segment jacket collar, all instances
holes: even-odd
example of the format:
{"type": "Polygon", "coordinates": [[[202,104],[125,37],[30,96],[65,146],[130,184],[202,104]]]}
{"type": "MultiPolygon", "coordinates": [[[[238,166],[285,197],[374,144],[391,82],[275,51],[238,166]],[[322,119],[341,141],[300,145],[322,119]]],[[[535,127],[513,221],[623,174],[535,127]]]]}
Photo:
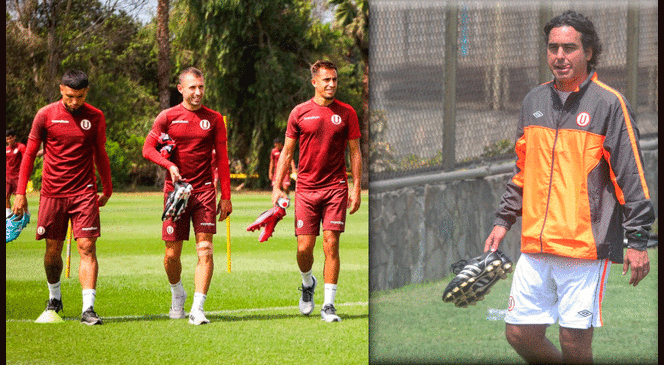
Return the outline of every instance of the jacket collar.
{"type": "MultiPolygon", "coordinates": [[[[596,71],[593,69],[591,69],[588,76],[573,92],[574,93],[581,91],[586,89],[591,82],[596,80],[598,79],[596,71]]],[[[555,86],[555,78],[551,83],[550,81],[550,86],[553,91],[557,90],[555,86]]]]}

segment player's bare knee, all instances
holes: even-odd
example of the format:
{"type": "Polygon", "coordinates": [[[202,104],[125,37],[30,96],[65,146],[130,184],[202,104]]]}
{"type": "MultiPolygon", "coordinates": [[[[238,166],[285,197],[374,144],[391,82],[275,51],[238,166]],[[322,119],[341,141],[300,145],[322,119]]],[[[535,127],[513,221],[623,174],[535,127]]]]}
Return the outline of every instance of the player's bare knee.
{"type": "Polygon", "coordinates": [[[202,241],[196,243],[196,249],[198,254],[199,260],[211,260],[213,255],[213,243],[209,241],[202,241]]]}
{"type": "Polygon", "coordinates": [[[512,347],[519,347],[525,345],[529,340],[528,336],[526,336],[523,330],[517,326],[511,325],[506,325],[505,335],[508,342],[512,347]]]}

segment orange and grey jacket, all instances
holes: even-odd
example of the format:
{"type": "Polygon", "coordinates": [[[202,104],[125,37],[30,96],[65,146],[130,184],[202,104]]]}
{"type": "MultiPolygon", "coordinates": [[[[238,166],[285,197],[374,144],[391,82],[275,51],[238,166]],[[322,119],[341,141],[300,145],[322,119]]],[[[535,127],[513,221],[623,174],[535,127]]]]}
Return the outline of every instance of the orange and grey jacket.
{"type": "Polygon", "coordinates": [[[515,222],[518,216],[522,216],[521,253],[547,253],[569,257],[595,260],[608,258],[617,263],[623,262],[623,237],[628,239],[628,247],[642,250],[646,249],[648,233],[654,221],[654,211],[644,176],[642,156],[639,146],[639,132],[634,122],[634,116],[630,106],[621,94],[599,81],[594,70],[578,89],[570,94],[563,105],[554,87],[554,82],[549,82],[535,88],[525,97],[520,114],[515,147],[517,158],[514,177],[508,183],[506,192],[502,197],[494,224],[510,228],[515,222]]]}

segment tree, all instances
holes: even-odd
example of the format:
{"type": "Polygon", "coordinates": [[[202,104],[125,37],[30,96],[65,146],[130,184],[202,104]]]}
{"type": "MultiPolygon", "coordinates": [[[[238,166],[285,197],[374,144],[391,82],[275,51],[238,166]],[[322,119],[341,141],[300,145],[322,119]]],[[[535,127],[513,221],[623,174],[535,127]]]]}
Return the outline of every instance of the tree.
{"type": "MultiPolygon", "coordinates": [[[[69,68],[80,68],[90,76],[91,86],[87,101],[102,110],[106,116],[109,147],[118,155],[111,161],[114,183],[120,185],[126,182],[126,167],[141,163],[142,155],[126,152],[135,150],[136,139],[129,138],[134,134],[145,135],[149,122],[158,111],[156,100],[156,67],[153,54],[154,30],[148,38],[137,22],[123,10],[117,10],[118,1],[103,3],[91,0],[45,1],[16,1],[8,3],[6,22],[6,107],[7,125],[15,129],[20,140],[25,141],[35,114],[40,107],[59,98],[58,86],[60,73],[69,68]]],[[[122,2],[123,7],[141,3],[146,0],[135,0],[122,2]]]]}
{"type": "Polygon", "coordinates": [[[156,37],[159,51],[158,54],[158,81],[159,99],[160,109],[167,109],[170,105],[170,82],[171,78],[170,61],[169,17],[169,0],[158,0],[157,15],[157,35],[156,37]]]}
{"type": "Polygon", "coordinates": [[[368,36],[369,30],[369,11],[368,0],[328,0],[329,5],[335,6],[335,16],[336,24],[344,30],[344,33],[352,38],[354,43],[354,47],[358,50],[361,56],[363,72],[362,79],[362,112],[360,118],[360,127],[362,135],[361,140],[361,149],[363,153],[363,166],[362,187],[367,189],[369,181],[369,122],[370,118],[369,113],[369,40],[368,36]]]}
{"type": "Polygon", "coordinates": [[[249,0],[232,1],[218,0],[209,1],[187,0],[178,3],[177,19],[176,42],[181,53],[176,56],[178,67],[196,66],[202,69],[206,76],[206,104],[228,116],[229,154],[231,158],[238,159],[246,166],[245,172],[252,173],[260,171],[259,176],[266,176],[272,139],[279,135],[283,135],[290,110],[297,104],[311,97],[312,91],[310,87],[308,70],[312,61],[331,46],[327,39],[337,37],[327,26],[314,22],[310,15],[311,2],[304,0],[275,0],[271,1],[249,0]]]}

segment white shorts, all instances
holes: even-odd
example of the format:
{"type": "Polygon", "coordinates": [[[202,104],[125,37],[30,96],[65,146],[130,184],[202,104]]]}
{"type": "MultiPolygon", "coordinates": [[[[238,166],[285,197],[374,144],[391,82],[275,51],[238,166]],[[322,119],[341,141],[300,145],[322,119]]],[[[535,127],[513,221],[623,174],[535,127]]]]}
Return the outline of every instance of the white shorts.
{"type": "Polygon", "coordinates": [[[513,277],[505,322],[509,324],[553,324],[559,321],[560,326],[566,328],[585,329],[602,326],[602,314],[601,307],[610,268],[610,259],[590,260],[570,258],[547,254],[529,254],[523,253],[517,263],[513,277]]]}

